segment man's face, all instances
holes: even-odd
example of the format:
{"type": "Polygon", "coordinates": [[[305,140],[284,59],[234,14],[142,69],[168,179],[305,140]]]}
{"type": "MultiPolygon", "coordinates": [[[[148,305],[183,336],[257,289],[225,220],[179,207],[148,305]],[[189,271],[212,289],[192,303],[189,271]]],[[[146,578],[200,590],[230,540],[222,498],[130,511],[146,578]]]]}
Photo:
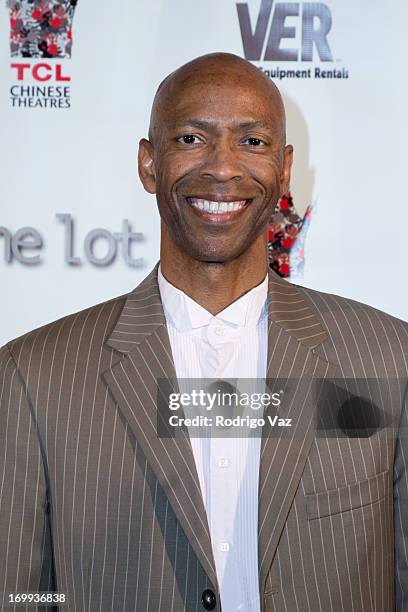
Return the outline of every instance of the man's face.
{"type": "Polygon", "coordinates": [[[193,259],[208,262],[228,262],[244,253],[258,236],[266,231],[268,221],[279,198],[288,187],[291,161],[291,147],[284,148],[282,141],[282,114],[278,103],[265,84],[249,79],[229,78],[214,80],[213,74],[196,79],[191,78],[178,85],[176,94],[169,98],[160,114],[160,121],[153,147],[146,141],[141,141],[141,158],[151,155],[153,181],[145,181],[143,171],[139,173],[147,190],[156,193],[160,215],[173,241],[193,259]]]}

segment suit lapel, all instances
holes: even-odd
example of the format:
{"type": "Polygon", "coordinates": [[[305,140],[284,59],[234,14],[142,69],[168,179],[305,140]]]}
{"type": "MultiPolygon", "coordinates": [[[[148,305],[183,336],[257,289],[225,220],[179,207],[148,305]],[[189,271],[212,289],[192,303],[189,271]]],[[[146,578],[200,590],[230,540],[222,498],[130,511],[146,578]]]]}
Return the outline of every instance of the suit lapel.
{"type": "Polygon", "coordinates": [[[291,426],[284,428],[265,427],[261,444],[261,454],[259,486],[258,535],[258,549],[260,593],[264,592],[266,578],[276,552],[280,537],[303,471],[314,436],[313,421],[317,389],[315,379],[333,376],[337,367],[316,354],[315,348],[327,338],[327,333],[297,287],[270,271],[269,276],[268,303],[268,345],[267,382],[270,392],[283,391],[278,409],[270,406],[264,415],[291,419],[291,426]]]}
{"type": "Polygon", "coordinates": [[[135,290],[128,295],[122,312],[106,344],[124,354],[123,358],[102,375],[120,410],[126,419],[173,508],[176,515],[197,556],[215,588],[218,587],[207,519],[194,459],[188,435],[178,428],[175,437],[164,438],[157,435],[157,405],[158,383],[159,379],[168,380],[173,392],[178,392],[175,368],[157,281],[158,262],[152,272],[135,290]]]}

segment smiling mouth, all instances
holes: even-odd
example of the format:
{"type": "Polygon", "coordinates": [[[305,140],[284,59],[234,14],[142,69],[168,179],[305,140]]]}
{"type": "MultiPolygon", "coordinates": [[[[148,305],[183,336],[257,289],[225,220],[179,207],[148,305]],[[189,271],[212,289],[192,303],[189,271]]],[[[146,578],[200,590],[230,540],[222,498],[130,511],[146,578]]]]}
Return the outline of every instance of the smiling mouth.
{"type": "Polygon", "coordinates": [[[196,210],[208,215],[231,216],[231,213],[237,213],[248,205],[251,199],[247,199],[222,201],[209,200],[201,198],[191,197],[187,197],[186,199],[190,206],[196,210]]]}

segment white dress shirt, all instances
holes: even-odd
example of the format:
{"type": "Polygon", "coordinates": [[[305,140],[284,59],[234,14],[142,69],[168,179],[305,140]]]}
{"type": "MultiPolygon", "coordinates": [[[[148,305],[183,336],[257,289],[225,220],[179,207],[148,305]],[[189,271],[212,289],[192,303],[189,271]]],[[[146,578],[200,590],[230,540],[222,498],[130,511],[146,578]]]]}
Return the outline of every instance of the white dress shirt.
{"type": "MultiPolygon", "coordinates": [[[[208,521],[220,592],[222,608],[226,612],[260,612],[258,569],[258,488],[261,439],[259,435],[236,438],[204,437],[190,437],[208,521]]],[[[178,379],[222,378],[264,380],[266,376],[267,346],[267,304],[268,274],[264,281],[215,316],[165,279],[159,265],[158,272],[158,282],[166,320],[176,373],[178,379]]]]}

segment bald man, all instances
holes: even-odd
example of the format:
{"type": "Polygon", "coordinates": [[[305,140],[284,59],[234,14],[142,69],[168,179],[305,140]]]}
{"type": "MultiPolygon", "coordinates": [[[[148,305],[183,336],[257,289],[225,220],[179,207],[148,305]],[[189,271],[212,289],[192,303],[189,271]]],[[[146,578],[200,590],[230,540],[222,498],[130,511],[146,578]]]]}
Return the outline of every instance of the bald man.
{"type": "Polygon", "coordinates": [[[0,579],[4,610],[21,609],[22,594],[48,592],[48,606],[66,605],[68,610],[273,612],[408,611],[408,515],[407,450],[408,324],[362,303],[291,284],[268,269],[267,223],[279,198],[288,190],[293,151],[285,140],[285,114],[280,94],[271,81],[249,63],[232,54],[218,53],[197,58],[170,74],[160,85],[153,103],[148,139],[139,141],[139,176],[147,192],[155,194],[161,219],[160,259],[147,277],[131,292],[54,322],[8,343],[0,351],[0,579]],[[181,399],[180,392],[190,380],[219,384],[229,382],[240,393],[253,383],[263,383],[277,402],[264,405],[256,429],[211,427],[209,435],[197,435],[188,414],[211,418],[209,405],[188,411],[188,393],[181,399]]]}

